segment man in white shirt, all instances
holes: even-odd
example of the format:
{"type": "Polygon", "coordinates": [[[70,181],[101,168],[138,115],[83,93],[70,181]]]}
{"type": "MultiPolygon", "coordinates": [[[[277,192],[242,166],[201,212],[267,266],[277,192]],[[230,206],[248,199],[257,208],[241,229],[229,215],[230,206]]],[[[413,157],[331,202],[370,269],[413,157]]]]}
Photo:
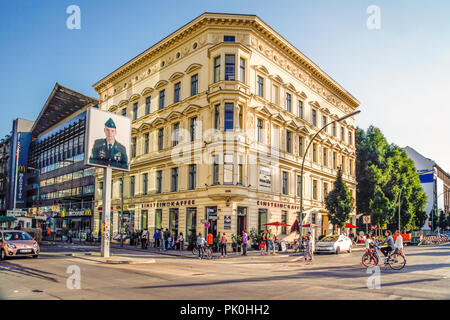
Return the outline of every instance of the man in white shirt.
{"type": "Polygon", "coordinates": [[[395,244],[395,248],[398,253],[402,255],[405,259],[406,261],[406,258],[403,251],[403,247],[404,247],[403,243],[403,239],[401,234],[399,230],[397,230],[396,233],[397,239],[396,237],[395,244]]]}

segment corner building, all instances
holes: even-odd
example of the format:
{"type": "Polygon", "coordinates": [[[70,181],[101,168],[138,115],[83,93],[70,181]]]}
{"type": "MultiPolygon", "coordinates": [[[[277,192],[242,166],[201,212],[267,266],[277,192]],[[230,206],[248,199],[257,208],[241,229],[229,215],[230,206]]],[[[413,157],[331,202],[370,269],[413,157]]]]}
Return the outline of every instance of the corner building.
{"type": "MultiPolygon", "coordinates": [[[[293,224],[300,209],[300,176],[302,157],[311,138],[323,125],[356,110],[359,102],[285,39],[255,15],[245,15],[204,13],[134,58],[98,82],[93,85],[99,96],[101,109],[132,117],[131,170],[122,177],[122,172],[113,172],[112,201],[112,231],[117,234],[123,194],[124,227],[133,230],[162,228],[187,235],[206,231],[204,223],[207,219],[211,224],[208,231],[214,233],[241,234],[242,230],[266,230],[264,224],[277,221],[293,224]]],[[[316,138],[306,157],[303,191],[304,203],[303,223],[312,223],[319,226],[317,235],[331,233],[324,201],[325,195],[332,190],[338,167],[342,166],[345,180],[355,198],[356,194],[355,164],[354,119],[349,118],[330,127],[316,138]]],[[[95,222],[98,226],[100,217],[103,171],[97,170],[95,222]]],[[[289,234],[289,228],[271,227],[277,234],[289,234]]],[[[355,211],[350,222],[355,223],[355,211]]]]}

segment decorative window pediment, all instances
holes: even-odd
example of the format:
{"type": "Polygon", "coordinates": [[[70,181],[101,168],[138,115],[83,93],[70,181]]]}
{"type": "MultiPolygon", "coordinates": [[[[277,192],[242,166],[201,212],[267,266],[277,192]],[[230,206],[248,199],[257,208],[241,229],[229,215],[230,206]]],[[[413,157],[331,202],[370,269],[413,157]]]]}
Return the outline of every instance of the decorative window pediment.
{"type": "Polygon", "coordinates": [[[141,96],[146,96],[150,94],[154,91],[154,89],[149,87],[147,87],[141,92],[141,96]]]}
{"type": "Polygon", "coordinates": [[[274,75],[276,76],[269,76],[270,79],[276,82],[281,85],[283,85],[283,83],[284,83],[282,79],[279,75],[274,75]]]}
{"type": "Polygon", "coordinates": [[[307,98],[307,94],[306,96],[305,92],[301,91],[297,91],[296,93],[302,100],[306,100],[307,98]]]}
{"type": "Polygon", "coordinates": [[[150,124],[146,123],[142,123],[138,129],[138,131],[140,131],[141,132],[146,130],[150,128],[151,126],[150,124]]]}
{"type": "Polygon", "coordinates": [[[294,92],[296,92],[297,91],[295,87],[294,87],[292,83],[285,83],[287,84],[283,84],[283,87],[294,92]]]}
{"type": "Polygon", "coordinates": [[[287,121],[280,113],[278,113],[274,115],[272,119],[284,123],[287,121]]]}
{"type": "Polygon", "coordinates": [[[268,115],[269,117],[273,115],[272,114],[268,108],[264,106],[260,107],[258,107],[257,110],[262,113],[268,115]]]}
{"type": "Polygon", "coordinates": [[[173,81],[182,77],[183,77],[184,73],[180,72],[176,72],[174,73],[169,77],[169,81],[173,81]]]}
{"type": "Polygon", "coordinates": [[[310,101],[309,104],[314,107],[320,109],[321,109],[321,108],[320,104],[316,101],[310,101]]]}
{"type": "Polygon", "coordinates": [[[194,63],[190,65],[185,71],[186,74],[188,74],[202,67],[202,65],[197,63],[194,63]]]}
{"type": "Polygon", "coordinates": [[[292,120],[290,121],[286,124],[288,127],[295,129],[293,130],[297,130],[298,126],[298,125],[294,120],[292,120]]]}
{"type": "Polygon", "coordinates": [[[108,112],[113,112],[117,111],[117,107],[118,109],[117,105],[112,105],[108,110],[108,112]]]}
{"type": "Polygon", "coordinates": [[[151,124],[152,127],[153,125],[153,127],[161,125],[165,123],[167,121],[164,118],[160,117],[156,118],[151,124]]]}
{"type": "Polygon", "coordinates": [[[254,66],[253,66],[255,70],[256,70],[266,75],[269,75],[269,72],[265,66],[261,65],[256,65],[254,66]]]}
{"type": "Polygon", "coordinates": [[[125,100],[121,100],[118,105],[119,108],[123,106],[128,104],[129,102],[130,101],[123,99],[125,100]]]}
{"type": "Polygon", "coordinates": [[[168,81],[166,80],[160,80],[156,83],[155,88],[156,89],[158,89],[168,84],[168,81]]]}
{"type": "Polygon", "coordinates": [[[131,130],[131,134],[134,135],[135,135],[139,132],[138,131],[136,128],[132,128],[131,130]]]}
{"type": "Polygon", "coordinates": [[[185,108],[182,113],[184,114],[188,114],[196,112],[201,108],[199,105],[191,104],[185,108]]]}
{"type": "Polygon", "coordinates": [[[167,117],[166,119],[169,121],[175,119],[176,119],[182,116],[182,113],[177,111],[172,111],[167,117]]]}
{"type": "Polygon", "coordinates": [[[325,107],[323,107],[319,110],[325,114],[329,114],[328,115],[331,113],[329,109],[325,107]]]}
{"type": "Polygon", "coordinates": [[[308,135],[310,135],[310,131],[306,128],[308,127],[303,126],[299,128],[299,131],[308,135]]]}
{"type": "Polygon", "coordinates": [[[140,95],[138,94],[134,94],[129,98],[129,102],[132,102],[139,99],[140,97],[140,95]]]}

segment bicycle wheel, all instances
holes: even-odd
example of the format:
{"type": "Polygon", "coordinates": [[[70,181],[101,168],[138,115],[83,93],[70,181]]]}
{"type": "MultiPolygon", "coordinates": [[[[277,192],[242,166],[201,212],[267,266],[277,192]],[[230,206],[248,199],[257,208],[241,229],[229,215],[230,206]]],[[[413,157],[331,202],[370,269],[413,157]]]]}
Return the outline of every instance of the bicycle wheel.
{"type": "Polygon", "coordinates": [[[206,251],[206,255],[208,259],[212,259],[213,255],[212,253],[212,249],[208,248],[206,251]]]}
{"type": "Polygon", "coordinates": [[[400,270],[405,266],[406,262],[405,258],[402,255],[398,254],[397,254],[395,258],[392,255],[389,260],[389,265],[392,269],[396,270],[400,270]]]}
{"type": "Polygon", "coordinates": [[[362,257],[362,264],[366,267],[373,265],[377,265],[378,263],[378,262],[375,257],[371,256],[369,253],[365,253],[362,257]]]}
{"type": "Polygon", "coordinates": [[[197,247],[194,247],[192,250],[192,254],[194,255],[198,255],[198,251],[197,247]]]}

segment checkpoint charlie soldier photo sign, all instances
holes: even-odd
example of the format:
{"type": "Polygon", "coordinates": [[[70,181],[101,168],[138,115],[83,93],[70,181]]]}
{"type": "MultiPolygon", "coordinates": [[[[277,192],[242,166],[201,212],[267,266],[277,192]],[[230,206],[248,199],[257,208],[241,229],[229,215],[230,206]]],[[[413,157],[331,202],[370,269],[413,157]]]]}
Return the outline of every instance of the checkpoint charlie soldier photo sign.
{"type": "Polygon", "coordinates": [[[89,108],[87,112],[87,131],[85,159],[85,164],[94,166],[105,167],[109,166],[113,169],[125,171],[129,171],[131,131],[131,119],[117,114],[106,112],[96,108],[89,108]]]}

